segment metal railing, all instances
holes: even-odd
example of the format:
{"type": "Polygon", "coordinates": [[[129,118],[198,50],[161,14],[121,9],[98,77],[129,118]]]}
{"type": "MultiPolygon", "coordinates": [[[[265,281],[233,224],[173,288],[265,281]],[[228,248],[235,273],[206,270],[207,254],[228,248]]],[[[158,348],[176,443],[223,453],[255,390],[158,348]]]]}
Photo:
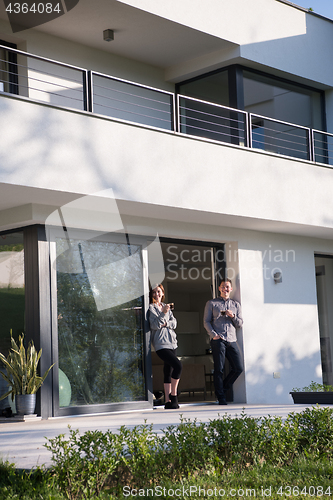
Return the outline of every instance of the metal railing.
{"type": "Polygon", "coordinates": [[[206,101],[188,97],[183,95],[177,95],[178,103],[179,132],[190,135],[207,138],[212,140],[244,146],[248,146],[247,125],[247,113],[239,110],[223,106],[206,101]]]}
{"type": "Polygon", "coordinates": [[[250,147],[282,155],[305,160],[312,160],[311,141],[311,133],[309,128],[250,113],[249,116],[251,135],[251,143],[250,147]]]}
{"type": "Polygon", "coordinates": [[[125,80],[96,72],[91,72],[90,77],[92,91],[91,94],[91,111],[103,115],[168,130],[175,130],[174,115],[174,94],[170,92],[162,91],[153,87],[149,87],[125,80]]]}
{"type": "Polygon", "coordinates": [[[316,130],[312,130],[312,140],[314,156],[314,162],[333,166],[333,134],[328,133],[316,130]]]}
{"type": "Polygon", "coordinates": [[[38,101],[49,104],[81,110],[86,110],[88,106],[87,78],[88,74],[87,70],[63,63],[17,50],[0,45],[0,91],[12,93],[38,101]],[[6,53],[10,53],[12,57],[10,61],[6,57],[6,53]]]}
{"type": "Polygon", "coordinates": [[[333,166],[333,134],[274,119],[183,95],[179,95],[133,82],[77,67],[0,45],[0,93],[14,94],[46,104],[94,113],[120,120],[214,141],[263,151],[329,166],[333,166]]]}

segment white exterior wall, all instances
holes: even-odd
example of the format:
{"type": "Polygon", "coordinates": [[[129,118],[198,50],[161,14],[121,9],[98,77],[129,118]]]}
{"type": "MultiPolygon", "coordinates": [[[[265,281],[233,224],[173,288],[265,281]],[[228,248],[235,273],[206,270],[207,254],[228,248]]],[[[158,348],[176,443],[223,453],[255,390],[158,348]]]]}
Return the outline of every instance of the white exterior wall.
{"type": "Polygon", "coordinates": [[[295,224],[333,229],[333,178],[331,169],[241,148],[211,143],[172,133],[166,133],[104,119],[84,113],[76,113],[3,97],[0,102],[0,124],[2,131],[1,142],[7,146],[0,150],[0,182],[81,193],[91,193],[104,189],[113,188],[116,198],[125,200],[169,206],[261,220],[295,224]]]}
{"type": "MultiPolygon", "coordinates": [[[[240,57],[249,62],[251,61],[272,68],[331,86],[333,79],[333,67],[325,62],[333,49],[332,22],[313,15],[275,0],[254,0],[250,2],[242,0],[235,0],[231,2],[216,0],[210,0],[209,5],[199,0],[171,0],[167,2],[157,2],[153,0],[120,0],[124,3],[218,37],[240,45],[240,57]],[[260,20],[256,14],[260,12],[260,20]]],[[[225,57],[235,58],[235,53],[228,53],[225,57]]],[[[193,70],[200,62],[193,60],[193,70]]],[[[223,53],[214,56],[223,60],[223,53]]],[[[176,70],[181,71],[177,66],[172,77],[176,77],[176,70]]],[[[174,71],[169,67],[170,76],[174,71]]]]}

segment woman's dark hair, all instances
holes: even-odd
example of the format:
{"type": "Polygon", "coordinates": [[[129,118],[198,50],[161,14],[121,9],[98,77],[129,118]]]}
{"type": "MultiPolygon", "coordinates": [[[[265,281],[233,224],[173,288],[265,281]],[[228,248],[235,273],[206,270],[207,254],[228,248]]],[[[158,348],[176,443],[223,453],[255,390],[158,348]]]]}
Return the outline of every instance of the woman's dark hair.
{"type": "Polygon", "coordinates": [[[163,302],[163,301],[165,297],[165,292],[164,288],[162,284],[158,284],[153,287],[155,288],[151,288],[149,294],[149,301],[150,303],[154,303],[156,302],[152,295],[153,290],[157,288],[158,287],[162,290],[163,294],[161,301],[163,302]]]}

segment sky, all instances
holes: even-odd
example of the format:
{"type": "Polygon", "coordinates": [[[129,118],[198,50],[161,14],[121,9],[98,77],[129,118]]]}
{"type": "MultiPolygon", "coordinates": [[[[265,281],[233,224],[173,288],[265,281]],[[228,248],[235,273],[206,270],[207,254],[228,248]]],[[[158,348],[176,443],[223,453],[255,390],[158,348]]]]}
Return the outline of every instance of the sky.
{"type": "Polygon", "coordinates": [[[294,3],[302,7],[309,8],[311,7],[315,13],[322,15],[333,20],[333,0],[290,0],[294,3]]]}

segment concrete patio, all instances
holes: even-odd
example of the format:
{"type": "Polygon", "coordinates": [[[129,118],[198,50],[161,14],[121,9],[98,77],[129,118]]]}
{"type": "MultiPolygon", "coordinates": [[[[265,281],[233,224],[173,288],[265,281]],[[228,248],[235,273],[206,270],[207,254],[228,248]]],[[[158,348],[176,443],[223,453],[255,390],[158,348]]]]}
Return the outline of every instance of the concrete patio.
{"type": "Polygon", "coordinates": [[[226,406],[221,406],[211,402],[205,403],[180,404],[180,410],[165,410],[163,406],[148,410],[73,417],[52,418],[47,420],[40,420],[20,422],[10,418],[0,420],[0,459],[5,460],[15,464],[17,468],[29,469],[43,465],[47,466],[51,465],[51,453],[43,446],[46,442],[46,438],[52,438],[62,433],[69,434],[68,425],[73,429],[79,429],[81,434],[88,430],[117,431],[122,424],[130,428],[144,423],[153,424],[153,430],[158,433],[169,425],[177,425],[180,421],[180,416],[192,420],[197,419],[198,422],[207,422],[225,414],[235,417],[244,411],[246,415],[254,417],[271,416],[275,415],[284,418],[291,412],[301,412],[312,405],[257,405],[235,404],[231,403],[226,406]]]}

